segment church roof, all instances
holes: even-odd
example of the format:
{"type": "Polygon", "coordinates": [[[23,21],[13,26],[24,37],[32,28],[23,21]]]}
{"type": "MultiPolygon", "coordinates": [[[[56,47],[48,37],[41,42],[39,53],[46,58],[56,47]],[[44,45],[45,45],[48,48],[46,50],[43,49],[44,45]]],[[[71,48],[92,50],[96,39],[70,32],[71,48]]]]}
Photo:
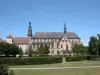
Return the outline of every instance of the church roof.
{"type": "Polygon", "coordinates": [[[13,38],[11,34],[10,34],[6,37],[9,38],[13,38]]]}
{"type": "Polygon", "coordinates": [[[13,39],[13,43],[18,44],[28,44],[29,42],[29,41],[28,37],[16,37],[13,39]]]}
{"type": "Polygon", "coordinates": [[[4,42],[4,41],[0,36],[0,42],[4,42]]]}
{"type": "Polygon", "coordinates": [[[36,32],[35,35],[34,34],[32,38],[61,38],[63,35],[67,37],[66,38],[76,39],[80,39],[76,33],[72,32],[66,32],[64,35],[64,32],[36,32]]]}

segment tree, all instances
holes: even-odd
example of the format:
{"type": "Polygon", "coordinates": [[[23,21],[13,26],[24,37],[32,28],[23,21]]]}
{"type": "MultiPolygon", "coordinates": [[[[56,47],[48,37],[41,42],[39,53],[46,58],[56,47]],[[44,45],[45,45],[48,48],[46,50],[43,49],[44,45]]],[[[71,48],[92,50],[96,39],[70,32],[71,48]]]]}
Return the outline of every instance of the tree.
{"type": "Polygon", "coordinates": [[[32,46],[33,45],[29,44],[29,56],[32,57],[32,46]]]}
{"type": "Polygon", "coordinates": [[[0,65],[0,75],[8,75],[8,69],[7,65],[2,65],[4,64],[0,65]]]}
{"type": "Polygon", "coordinates": [[[97,40],[98,42],[97,37],[93,36],[91,38],[90,36],[89,46],[88,47],[88,51],[90,55],[97,55],[97,40]]]}
{"type": "Polygon", "coordinates": [[[44,47],[42,43],[38,49],[38,54],[43,56],[44,54],[44,47]]]}
{"type": "Polygon", "coordinates": [[[23,51],[21,47],[19,49],[19,54],[21,58],[23,55],[23,51]]]}
{"type": "Polygon", "coordinates": [[[49,47],[45,45],[45,47],[42,43],[40,46],[41,47],[39,47],[37,52],[38,54],[44,56],[42,55],[47,55],[49,52],[49,47]]]}
{"type": "Polygon", "coordinates": [[[87,54],[88,54],[88,47],[83,45],[84,44],[74,44],[73,48],[72,49],[73,53],[75,53],[79,55],[82,54],[82,55],[87,54]]]}
{"type": "Polygon", "coordinates": [[[72,49],[73,51],[73,53],[75,53],[79,55],[82,51],[82,45],[78,44],[74,44],[72,49]]]}
{"type": "Polygon", "coordinates": [[[12,55],[15,56],[17,56],[15,55],[20,53],[20,50],[18,46],[14,44],[11,44],[3,42],[4,43],[0,43],[0,55],[4,55],[8,57],[8,56],[12,55]]]}
{"type": "Polygon", "coordinates": [[[97,41],[98,39],[97,46],[97,52],[100,59],[100,34],[97,34],[97,41]]]}
{"type": "Polygon", "coordinates": [[[14,44],[10,44],[10,54],[14,56],[15,58],[17,54],[20,54],[20,50],[19,47],[14,44]]]}
{"type": "Polygon", "coordinates": [[[44,47],[44,54],[48,55],[47,54],[51,51],[49,51],[49,48],[46,44],[44,47]]]}
{"type": "Polygon", "coordinates": [[[82,53],[83,55],[87,55],[88,53],[88,46],[83,46],[81,54],[82,53]]]}

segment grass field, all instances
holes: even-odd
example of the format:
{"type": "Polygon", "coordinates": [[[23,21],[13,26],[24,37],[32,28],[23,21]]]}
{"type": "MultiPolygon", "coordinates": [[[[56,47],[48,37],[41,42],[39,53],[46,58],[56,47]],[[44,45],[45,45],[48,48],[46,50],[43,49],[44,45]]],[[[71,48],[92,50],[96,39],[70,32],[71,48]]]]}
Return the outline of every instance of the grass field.
{"type": "MultiPolygon", "coordinates": [[[[14,70],[15,75],[100,75],[100,68],[79,68],[81,69],[78,68],[76,69],[60,69],[46,70],[14,70]]],[[[10,68],[46,68],[61,67],[65,67],[69,66],[67,67],[81,66],[98,66],[96,65],[100,66],[100,62],[98,61],[81,61],[79,62],[72,62],[64,63],[56,64],[52,64],[38,65],[24,65],[14,66],[10,66],[10,68]]]]}
{"type": "Polygon", "coordinates": [[[15,75],[100,75],[100,68],[93,68],[89,69],[90,68],[86,69],[68,69],[54,70],[16,70],[14,71],[15,75]]]}

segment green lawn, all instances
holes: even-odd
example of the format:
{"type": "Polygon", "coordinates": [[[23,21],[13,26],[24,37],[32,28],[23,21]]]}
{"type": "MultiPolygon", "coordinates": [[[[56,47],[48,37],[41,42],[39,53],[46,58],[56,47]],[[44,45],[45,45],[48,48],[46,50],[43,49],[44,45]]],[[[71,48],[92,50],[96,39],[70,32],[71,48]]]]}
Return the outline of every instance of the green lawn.
{"type": "Polygon", "coordinates": [[[50,68],[53,67],[65,67],[69,66],[67,67],[74,66],[98,66],[99,65],[100,67],[100,61],[79,61],[77,62],[69,62],[65,63],[61,64],[63,63],[52,64],[38,65],[25,65],[11,66],[8,67],[12,68],[45,68],[45,67],[49,68],[50,66],[50,68]]]}
{"type": "Polygon", "coordinates": [[[14,71],[15,75],[100,75],[100,68],[93,68],[89,69],[90,68],[86,69],[68,69],[54,70],[16,70],[14,71]]]}
{"type": "MultiPolygon", "coordinates": [[[[14,70],[15,75],[100,75],[100,68],[80,68],[82,69],[76,68],[78,69],[60,69],[46,70],[14,70]]],[[[96,65],[100,66],[100,62],[98,61],[80,61],[78,62],[69,62],[65,63],[53,64],[37,65],[26,65],[12,66],[8,66],[11,68],[46,68],[44,67],[49,68],[50,68],[53,67],[51,68],[56,67],[65,67],[69,66],[67,67],[71,66],[69,67],[74,66],[72,67],[77,66],[98,66],[96,65]]]]}

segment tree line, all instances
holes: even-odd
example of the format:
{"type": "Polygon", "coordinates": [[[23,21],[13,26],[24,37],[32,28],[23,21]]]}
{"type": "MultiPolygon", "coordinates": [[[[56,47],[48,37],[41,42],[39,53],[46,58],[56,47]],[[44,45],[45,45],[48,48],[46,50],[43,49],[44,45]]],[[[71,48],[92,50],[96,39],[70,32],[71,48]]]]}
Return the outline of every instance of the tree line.
{"type": "Polygon", "coordinates": [[[97,36],[91,36],[89,41],[88,46],[84,46],[83,44],[75,44],[72,49],[73,53],[74,53],[78,55],[96,55],[100,56],[100,34],[97,34],[97,36]]]}

